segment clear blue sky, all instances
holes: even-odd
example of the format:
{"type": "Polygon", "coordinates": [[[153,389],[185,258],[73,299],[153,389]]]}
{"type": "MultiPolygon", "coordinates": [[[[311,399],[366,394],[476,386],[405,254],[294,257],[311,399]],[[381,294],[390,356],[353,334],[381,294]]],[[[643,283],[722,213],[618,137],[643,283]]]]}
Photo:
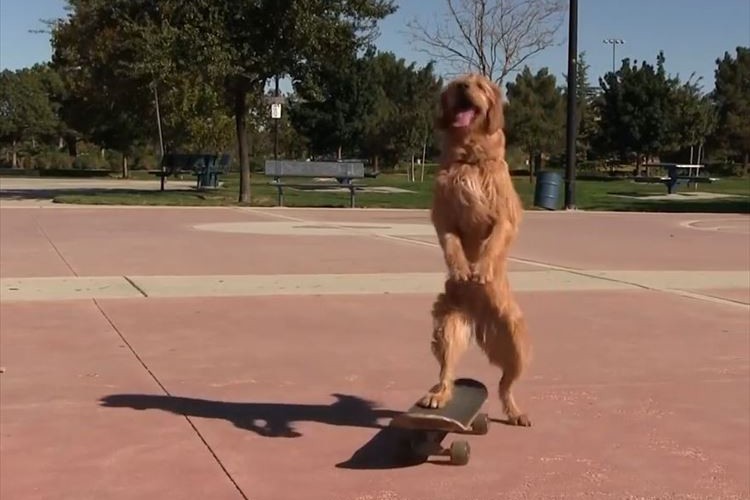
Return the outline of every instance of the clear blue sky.
{"type": "MultiPolygon", "coordinates": [[[[598,76],[611,69],[611,46],[602,44],[603,38],[621,38],[627,42],[617,48],[617,60],[623,57],[654,62],[659,49],[665,52],[667,70],[684,80],[693,72],[702,77],[705,90],[712,89],[715,59],[739,45],[750,46],[750,0],[579,0],[579,28],[578,43],[579,51],[585,51],[591,68],[591,82],[595,85],[598,76]]],[[[65,16],[64,0],[0,0],[0,69],[14,69],[49,60],[51,51],[48,35],[28,32],[45,27],[40,20],[65,16]]],[[[409,36],[405,33],[407,21],[416,16],[427,22],[445,9],[443,0],[397,0],[399,11],[382,22],[379,48],[392,51],[409,61],[426,62],[426,56],[411,46],[409,36]],[[427,5],[434,6],[433,10],[426,10],[427,5]]],[[[555,75],[562,79],[567,67],[567,20],[559,34],[561,45],[550,48],[530,60],[529,65],[534,69],[547,65],[555,75]]]]}

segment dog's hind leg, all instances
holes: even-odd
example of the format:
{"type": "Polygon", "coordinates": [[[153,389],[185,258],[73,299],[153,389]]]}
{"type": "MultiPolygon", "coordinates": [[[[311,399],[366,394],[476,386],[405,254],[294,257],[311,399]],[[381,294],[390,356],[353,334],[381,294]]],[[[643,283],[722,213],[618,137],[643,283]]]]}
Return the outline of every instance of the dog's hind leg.
{"type": "Polygon", "coordinates": [[[441,295],[438,299],[433,310],[434,324],[431,348],[440,366],[439,382],[429,393],[424,396],[420,402],[422,406],[433,408],[443,407],[452,398],[455,376],[455,368],[460,358],[467,348],[471,337],[471,325],[466,316],[462,311],[445,307],[445,296],[441,295]]]}
{"type": "Polygon", "coordinates": [[[510,304],[510,310],[503,313],[495,320],[490,322],[486,330],[477,332],[477,342],[486,354],[491,364],[500,367],[503,373],[498,385],[498,393],[510,425],[531,426],[530,419],[519,407],[515,401],[512,391],[512,385],[520,377],[528,358],[525,320],[515,304],[510,304]]]}

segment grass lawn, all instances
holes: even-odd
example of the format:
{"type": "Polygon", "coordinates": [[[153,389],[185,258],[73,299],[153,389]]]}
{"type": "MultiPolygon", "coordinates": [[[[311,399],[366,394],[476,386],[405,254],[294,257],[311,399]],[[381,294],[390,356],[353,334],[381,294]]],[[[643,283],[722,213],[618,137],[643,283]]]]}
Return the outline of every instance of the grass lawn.
{"type": "MultiPolygon", "coordinates": [[[[701,184],[698,188],[698,193],[716,193],[733,196],[728,198],[698,199],[688,194],[694,193],[692,187],[679,186],[677,195],[665,200],[643,198],[650,195],[666,195],[666,188],[660,184],[638,184],[628,180],[577,180],[576,185],[576,206],[583,210],[701,212],[750,213],[750,178],[729,178],[710,184],[701,184]]],[[[101,190],[82,193],[68,193],[57,195],[54,199],[57,203],[96,204],[199,206],[237,205],[239,175],[235,173],[223,177],[224,186],[218,190],[199,192],[193,189],[185,190],[169,189],[169,180],[166,192],[135,190],[101,190]]],[[[404,174],[382,174],[376,179],[367,179],[362,183],[369,186],[388,186],[406,189],[409,193],[357,193],[356,203],[358,207],[377,208],[428,208],[431,200],[432,179],[428,177],[424,182],[409,182],[404,174]]],[[[347,207],[349,202],[348,191],[334,192],[288,189],[284,189],[284,205],[295,207],[347,207]]],[[[268,185],[269,179],[260,173],[252,176],[251,200],[253,206],[276,206],[276,189],[268,185]]],[[[533,209],[533,186],[527,177],[516,177],[513,181],[527,209],[533,209]]],[[[140,178],[139,173],[134,173],[134,178],[140,178]]],[[[562,205],[562,191],[559,198],[562,205]]]]}

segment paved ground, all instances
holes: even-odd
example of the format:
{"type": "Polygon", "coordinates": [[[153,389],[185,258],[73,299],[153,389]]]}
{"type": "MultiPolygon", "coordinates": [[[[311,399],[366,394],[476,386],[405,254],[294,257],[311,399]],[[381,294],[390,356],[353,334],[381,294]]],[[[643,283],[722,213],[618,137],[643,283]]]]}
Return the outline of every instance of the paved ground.
{"type": "MultiPolygon", "coordinates": [[[[439,459],[421,464],[398,464],[388,457],[391,434],[382,428],[436,380],[436,366],[429,352],[429,307],[440,286],[443,264],[425,212],[345,210],[38,207],[6,204],[0,211],[0,392],[0,499],[159,499],[353,499],[424,500],[604,498],[623,499],[746,499],[750,490],[750,217],[735,215],[564,213],[528,213],[513,255],[512,281],[528,318],[535,345],[535,361],[517,388],[517,398],[535,425],[522,429],[494,423],[486,436],[471,437],[472,461],[465,467],[442,466],[439,459]]],[[[495,385],[498,375],[473,349],[462,362],[461,373],[495,385]]],[[[493,418],[503,419],[494,396],[486,405],[493,418]]]]}

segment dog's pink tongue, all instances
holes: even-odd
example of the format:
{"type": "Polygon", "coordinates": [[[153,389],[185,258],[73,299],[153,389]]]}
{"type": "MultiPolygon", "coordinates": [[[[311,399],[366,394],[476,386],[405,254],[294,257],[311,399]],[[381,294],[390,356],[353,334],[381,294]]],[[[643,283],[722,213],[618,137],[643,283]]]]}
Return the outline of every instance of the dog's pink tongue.
{"type": "Polygon", "coordinates": [[[465,127],[469,126],[473,118],[474,118],[475,112],[472,108],[468,110],[462,111],[456,114],[453,125],[456,127],[465,127]]]}

